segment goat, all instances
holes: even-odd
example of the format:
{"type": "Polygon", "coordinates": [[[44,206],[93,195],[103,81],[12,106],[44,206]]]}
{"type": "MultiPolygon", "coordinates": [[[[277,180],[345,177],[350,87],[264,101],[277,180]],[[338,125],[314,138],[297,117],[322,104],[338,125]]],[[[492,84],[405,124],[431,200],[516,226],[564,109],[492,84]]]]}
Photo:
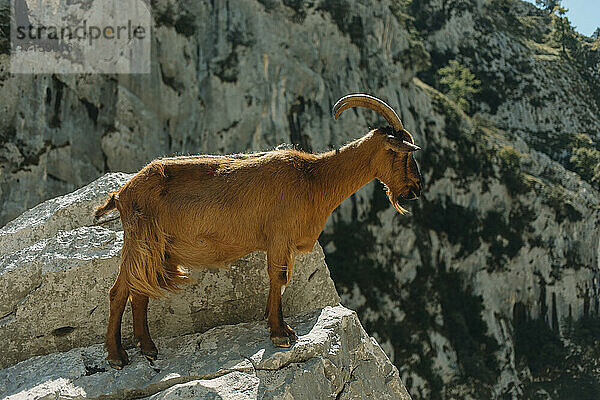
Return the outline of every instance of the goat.
{"type": "Polygon", "coordinates": [[[109,293],[110,310],[106,337],[107,359],[111,367],[120,369],[128,363],[128,356],[121,344],[121,319],[129,297],[132,304],[134,338],[142,353],[150,360],[156,359],[158,351],[150,336],[147,321],[148,298],[159,298],[167,291],[176,291],[189,277],[181,267],[223,266],[253,251],[266,251],[270,284],[266,313],[271,341],[277,347],[290,347],[298,338],[293,329],[283,321],[281,298],[291,279],[295,253],[311,251],[330,214],[341,202],[376,177],[385,184],[389,201],[400,214],[407,212],[398,203],[398,197],[410,200],[418,198],[422,189],[422,180],[413,152],[419,149],[393,109],[377,98],[362,94],[344,96],[333,106],[334,119],[350,107],[367,107],[381,114],[392,127],[371,130],[365,136],[342,147],[322,154],[312,154],[290,149],[229,156],[184,156],[156,159],[146,166],[95,211],[96,219],[115,209],[119,210],[124,232],[124,239],[119,273],[109,293]]]}

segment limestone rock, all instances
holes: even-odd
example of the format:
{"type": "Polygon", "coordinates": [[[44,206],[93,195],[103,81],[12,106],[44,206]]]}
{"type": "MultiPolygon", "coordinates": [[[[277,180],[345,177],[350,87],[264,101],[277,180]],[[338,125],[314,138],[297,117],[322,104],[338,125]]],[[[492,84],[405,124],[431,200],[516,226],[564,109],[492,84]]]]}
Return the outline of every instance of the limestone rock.
{"type": "MultiPolygon", "coordinates": [[[[0,247],[3,251],[0,261],[0,341],[4,344],[0,350],[0,367],[6,367],[29,357],[102,342],[108,317],[108,291],[118,272],[123,235],[116,220],[112,226],[93,225],[92,209],[104,199],[109,191],[118,189],[130,176],[122,174],[110,174],[71,194],[49,200],[23,214],[0,232],[0,247]]],[[[153,337],[172,336],[204,331],[214,326],[263,319],[269,286],[264,253],[253,253],[232,264],[229,269],[205,269],[192,271],[193,283],[186,286],[181,293],[171,295],[165,300],[150,301],[149,326],[153,337]]],[[[320,307],[337,304],[339,299],[325,263],[321,248],[317,244],[312,252],[298,256],[293,279],[283,297],[284,314],[290,315],[320,307]]],[[[131,313],[126,309],[123,324],[123,336],[127,344],[131,343],[131,313]]]]}
{"type": "Polygon", "coordinates": [[[128,350],[132,363],[119,372],[109,368],[103,359],[102,345],[77,348],[65,352],[36,357],[0,371],[0,397],[8,399],[123,399],[144,398],[158,400],[189,398],[206,399],[366,399],[411,400],[396,370],[375,340],[366,334],[355,313],[341,306],[335,306],[308,312],[289,319],[299,335],[298,342],[289,349],[281,349],[271,346],[265,322],[252,322],[214,328],[204,333],[159,339],[157,343],[160,353],[157,361],[150,363],[135,349],[128,350]]]}
{"type": "MultiPolygon", "coordinates": [[[[42,239],[51,237],[60,231],[64,231],[83,226],[93,225],[93,209],[105,201],[108,192],[115,191],[125,184],[134,174],[110,173],[99,178],[93,182],[69,194],[48,200],[28,210],[14,220],[4,226],[0,230],[0,254],[5,255],[32,245],[42,239]]],[[[120,221],[115,224],[104,224],[101,226],[120,228],[120,221]]]]}

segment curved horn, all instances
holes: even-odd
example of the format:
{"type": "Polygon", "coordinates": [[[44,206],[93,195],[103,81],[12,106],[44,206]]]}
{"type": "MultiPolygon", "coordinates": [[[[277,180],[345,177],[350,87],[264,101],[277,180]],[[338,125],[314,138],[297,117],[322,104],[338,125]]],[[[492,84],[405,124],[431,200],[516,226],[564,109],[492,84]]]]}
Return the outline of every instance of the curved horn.
{"type": "Polygon", "coordinates": [[[354,107],[365,107],[374,111],[383,116],[390,125],[396,132],[404,129],[401,120],[393,109],[383,101],[375,97],[365,94],[352,94],[343,97],[338,100],[332,109],[334,119],[338,119],[339,115],[346,109],[354,107]]]}

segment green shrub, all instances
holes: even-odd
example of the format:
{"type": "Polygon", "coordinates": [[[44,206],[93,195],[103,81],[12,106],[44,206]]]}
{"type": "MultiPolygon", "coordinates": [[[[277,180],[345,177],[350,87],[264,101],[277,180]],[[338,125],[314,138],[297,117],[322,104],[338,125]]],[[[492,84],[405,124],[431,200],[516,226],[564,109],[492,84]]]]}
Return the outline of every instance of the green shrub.
{"type": "Polygon", "coordinates": [[[440,78],[440,83],[443,89],[442,91],[450,97],[464,112],[468,112],[470,108],[470,102],[473,95],[479,91],[480,81],[476,79],[474,75],[467,67],[463,66],[456,60],[450,60],[448,66],[442,68],[437,71],[440,78]]]}
{"type": "Polygon", "coordinates": [[[556,16],[555,23],[555,29],[553,33],[554,39],[561,45],[561,49],[564,55],[567,57],[571,55],[576,57],[580,55],[580,50],[581,46],[578,39],[578,36],[566,15],[569,10],[557,5],[552,10],[556,16]]]}
{"type": "Polygon", "coordinates": [[[516,172],[520,172],[521,164],[521,158],[524,156],[519,152],[512,146],[504,146],[498,153],[499,156],[504,166],[509,169],[516,172]]]}
{"type": "Polygon", "coordinates": [[[581,178],[589,182],[598,182],[600,179],[600,175],[598,175],[598,169],[600,162],[600,151],[593,148],[581,147],[573,148],[573,154],[570,159],[573,166],[574,171],[579,174],[581,178]]]}
{"type": "Polygon", "coordinates": [[[555,7],[560,6],[561,0],[536,0],[536,4],[542,8],[546,9],[546,10],[550,11],[554,10],[555,7]]]}
{"type": "Polygon", "coordinates": [[[392,14],[396,19],[400,25],[407,27],[413,23],[414,19],[410,14],[409,6],[410,7],[413,0],[395,0],[390,3],[389,8],[392,14]]]}
{"type": "Polygon", "coordinates": [[[567,168],[577,173],[580,177],[588,182],[597,184],[600,183],[600,152],[598,148],[591,138],[587,134],[581,133],[577,133],[570,138],[568,144],[571,149],[571,154],[569,161],[566,165],[567,168]]]}
{"type": "Polygon", "coordinates": [[[501,173],[503,181],[510,193],[514,195],[527,192],[529,188],[524,179],[521,169],[521,160],[524,156],[511,146],[504,146],[497,153],[500,160],[501,173]]]}
{"type": "Polygon", "coordinates": [[[553,185],[546,188],[546,195],[543,199],[543,202],[550,207],[554,209],[557,221],[560,223],[566,219],[572,222],[580,221],[583,217],[581,213],[574,208],[572,199],[565,193],[565,189],[561,186],[553,185]]]}
{"type": "Polygon", "coordinates": [[[588,148],[592,148],[594,147],[594,143],[590,136],[584,133],[576,133],[569,138],[569,145],[573,148],[584,147],[588,148]]]}

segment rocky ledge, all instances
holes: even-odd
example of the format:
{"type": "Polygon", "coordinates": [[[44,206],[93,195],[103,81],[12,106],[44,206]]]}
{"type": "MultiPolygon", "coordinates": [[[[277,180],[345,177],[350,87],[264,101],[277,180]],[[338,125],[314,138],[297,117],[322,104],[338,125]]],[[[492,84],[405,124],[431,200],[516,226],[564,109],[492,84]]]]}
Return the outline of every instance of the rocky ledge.
{"type": "Polygon", "coordinates": [[[159,339],[157,343],[160,352],[159,359],[150,364],[136,349],[128,350],[132,363],[119,372],[107,367],[103,359],[104,352],[101,344],[33,358],[0,371],[0,395],[10,399],[32,398],[65,399],[137,399],[141,398],[160,399],[200,398],[239,399],[410,399],[400,379],[398,372],[376,342],[366,334],[354,312],[341,306],[335,306],[304,313],[289,319],[299,335],[298,342],[289,349],[274,348],[269,339],[266,325],[263,321],[216,327],[204,333],[159,339]]]}
{"type": "Polygon", "coordinates": [[[319,244],[308,254],[298,256],[293,280],[283,298],[284,313],[300,338],[290,349],[275,348],[271,343],[263,316],[268,290],[268,280],[264,253],[253,253],[237,261],[227,269],[204,269],[192,272],[193,282],[180,293],[149,304],[149,325],[160,351],[158,360],[151,364],[134,348],[131,338],[131,313],[126,311],[123,323],[123,338],[132,362],[121,371],[112,370],[106,363],[102,343],[108,316],[107,291],[117,275],[123,236],[118,214],[97,223],[93,221],[92,210],[109,192],[117,189],[131,177],[125,174],[109,174],[72,193],[43,203],[26,212],[0,230],[0,343],[0,398],[15,399],[132,398],[174,399],[184,398],[279,399],[352,399],[356,398],[409,399],[398,372],[376,342],[366,334],[355,313],[341,306],[319,244]]]}
{"type": "MultiPolygon", "coordinates": [[[[92,215],[93,208],[104,200],[108,192],[116,190],[131,177],[125,174],[108,174],[73,193],[47,201],[26,212],[0,230],[0,343],[0,369],[31,357],[103,342],[108,313],[108,291],[117,276],[123,239],[123,234],[117,212],[95,225],[92,215]]],[[[204,269],[191,272],[193,283],[185,286],[181,292],[158,301],[151,301],[149,308],[149,326],[153,337],[167,337],[205,331],[215,326],[263,319],[269,286],[264,253],[255,252],[233,263],[229,269],[204,269]]],[[[317,244],[312,252],[298,256],[293,279],[283,298],[284,314],[290,315],[339,303],[339,299],[325,263],[322,249],[317,244]]],[[[123,337],[126,345],[132,344],[131,312],[127,308],[123,322],[123,337]]]]}

